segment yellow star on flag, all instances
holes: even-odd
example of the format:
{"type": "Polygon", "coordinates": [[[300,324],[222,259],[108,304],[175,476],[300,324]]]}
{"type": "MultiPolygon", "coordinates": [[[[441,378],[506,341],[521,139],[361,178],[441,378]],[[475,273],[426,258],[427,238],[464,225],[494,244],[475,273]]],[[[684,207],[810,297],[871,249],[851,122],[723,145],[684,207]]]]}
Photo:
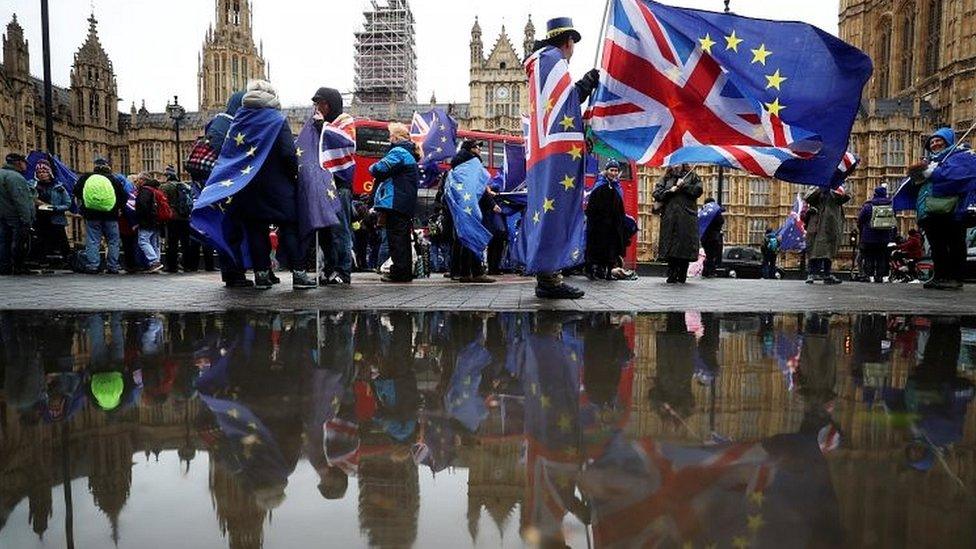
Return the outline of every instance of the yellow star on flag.
{"type": "Polygon", "coordinates": [[[564,130],[568,130],[572,129],[575,123],[575,120],[572,116],[565,115],[560,123],[563,126],[564,130]]]}
{"type": "Polygon", "coordinates": [[[550,398],[544,395],[543,394],[540,398],[540,404],[543,409],[547,409],[551,406],[551,402],[550,398]]]}
{"type": "Polygon", "coordinates": [[[764,524],[764,519],[763,521],[762,515],[750,515],[747,520],[748,524],[748,529],[753,532],[755,532],[762,528],[764,524]]]}
{"type": "Polygon", "coordinates": [[[257,148],[252,146],[246,154],[248,156],[255,156],[256,152],[257,152],[257,148]]]}
{"type": "Polygon", "coordinates": [[[248,428],[254,431],[258,430],[259,427],[258,427],[257,423],[253,422],[249,422],[248,424],[248,428]]]}
{"type": "Polygon", "coordinates": [[[725,36],[726,44],[727,42],[726,50],[732,50],[738,53],[738,47],[743,41],[742,39],[738,38],[734,29],[730,36],[725,36]]]}
{"type": "Polygon", "coordinates": [[[253,166],[249,165],[244,169],[241,170],[242,175],[249,175],[253,169],[253,166]]]}
{"type": "Polygon", "coordinates": [[[336,194],[335,191],[330,189],[327,194],[328,194],[329,198],[333,200],[336,198],[336,194]]]}
{"type": "Polygon", "coordinates": [[[567,433],[571,430],[571,421],[568,415],[564,414],[559,417],[558,423],[558,427],[562,432],[567,433]]]}
{"type": "Polygon", "coordinates": [[[765,44],[761,44],[758,49],[752,49],[753,57],[752,63],[760,63],[766,66],[766,60],[773,52],[765,49],[765,44]]]}
{"type": "Polygon", "coordinates": [[[262,443],[260,439],[257,435],[251,434],[245,436],[241,439],[241,443],[245,446],[249,446],[254,445],[262,443]]]}
{"type": "Polygon", "coordinates": [[[745,549],[750,547],[751,543],[744,537],[739,536],[733,539],[732,545],[737,549],[745,549]]]}
{"type": "Polygon", "coordinates": [[[463,196],[463,200],[466,202],[470,201],[472,199],[472,195],[469,193],[465,193],[463,196]]]}
{"type": "Polygon", "coordinates": [[[234,182],[231,180],[229,179],[225,181],[220,183],[222,187],[229,187],[234,185],[234,182]]]}
{"type": "Polygon", "coordinates": [[[780,70],[778,68],[773,75],[764,75],[767,80],[767,84],[766,89],[774,88],[780,91],[781,87],[781,84],[789,78],[781,76],[780,70]]]}
{"type": "Polygon", "coordinates": [[[581,160],[583,153],[583,148],[577,145],[575,145],[569,150],[568,154],[575,160],[581,160]]]}
{"type": "Polygon", "coordinates": [[[554,211],[555,209],[554,200],[550,198],[546,198],[544,199],[543,208],[544,212],[554,211]]]}
{"type": "Polygon", "coordinates": [[[573,251],[572,256],[574,260],[577,260],[580,256],[581,255],[581,251],[578,249],[577,249],[573,251]]]}
{"type": "Polygon", "coordinates": [[[447,137],[446,136],[442,136],[441,138],[441,142],[444,143],[448,142],[447,141],[447,137]]]}
{"type": "Polygon", "coordinates": [[[749,498],[750,502],[758,506],[762,506],[764,501],[764,493],[757,491],[750,493],[749,498]]]}
{"type": "Polygon", "coordinates": [[[238,419],[240,417],[240,413],[238,409],[235,408],[231,408],[227,413],[228,416],[234,419],[238,419]]]}
{"type": "Polygon", "coordinates": [[[296,151],[296,156],[300,158],[301,158],[304,152],[304,150],[300,148],[297,148],[296,151]]]}
{"type": "Polygon", "coordinates": [[[465,213],[469,215],[472,215],[473,211],[471,207],[466,207],[464,210],[465,213]]]}
{"type": "Polygon", "coordinates": [[[708,32],[704,38],[699,39],[700,44],[703,51],[711,54],[711,49],[716,43],[710,36],[708,32]]]}
{"type": "Polygon", "coordinates": [[[242,146],[244,144],[245,140],[245,136],[244,134],[239,132],[234,138],[234,140],[238,146],[242,146]]]}
{"type": "Polygon", "coordinates": [[[780,112],[787,108],[779,103],[779,98],[777,98],[771,103],[765,103],[766,108],[772,115],[779,116],[780,112]]]}
{"type": "Polygon", "coordinates": [[[541,219],[540,214],[537,210],[533,215],[533,222],[537,224],[541,222],[541,219]]]}
{"type": "Polygon", "coordinates": [[[570,176],[571,175],[567,175],[561,183],[566,191],[568,191],[575,188],[575,178],[570,176]]]}

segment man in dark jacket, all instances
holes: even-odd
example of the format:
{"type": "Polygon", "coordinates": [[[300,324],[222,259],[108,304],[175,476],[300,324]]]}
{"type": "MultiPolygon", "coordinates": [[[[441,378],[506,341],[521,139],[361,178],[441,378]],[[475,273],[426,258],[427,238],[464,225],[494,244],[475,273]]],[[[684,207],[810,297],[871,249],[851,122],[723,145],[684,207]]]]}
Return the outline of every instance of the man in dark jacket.
{"type": "Polygon", "coordinates": [[[613,279],[612,273],[615,268],[622,267],[622,258],[626,251],[630,236],[627,226],[621,187],[619,182],[620,172],[620,163],[613,159],[607,162],[604,173],[597,180],[587,202],[585,213],[587,221],[586,246],[587,273],[589,277],[609,280],[613,279]]]}
{"type": "Polygon", "coordinates": [[[120,181],[113,175],[107,159],[99,158],[95,161],[94,171],[81,177],[74,188],[74,196],[79,206],[79,210],[86,223],[86,244],[81,272],[94,275],[100,271],[100,249],[102,238],[106,240],[107,250],[106,265],[108,274],[118,274],[120,267],[119,261],[121,242],[119,230],[119,214],[129,198],[120,181]],[[109,187],[114,193],[114,203],[111,199],[109,187]]]}
{"type": "Polygon", "coordinates": [[[697,260],[700,247],[697,219],[697,198],[703,194],[702,184],[699,178],[686,163],[668,169],[664,177],[657,185],[653,193],[653,198],[660,204],[661,214],[659,249],[659,258],[668,261],[667,284],[685,283],[690,262],[697,260]]]}
{"type": "Polygon", "coordinates": [[[384,282],[400,283],[413,281],[412,246],[411,242],[412,220],[416,207],[419,179],[418,155],[415,144],[410,140],[409,131],[403,124],[391,123],[389,127],[391,147],[387,155],[369,168],[371,174],[378,183],[375,189],[374,209],[382,213],[385,218],[386,233],[390,256],[393,263],[389,275],[382,277],[384,282]]]}
{"type": "MultiPolygon", "coordinates": [[[[705,230],[701,237],[701,244],[705,254],[705,260],[702,275],[705,278],[710,278],[715,276],[721,264],[723,248],[723,240],[724,216],[725,208],[720,207],[718,212],[705,230]]],[[[716,202],[714,198],[709,197],[704,203],[706,205],[716,202]]]]}
{"type": "Polygon", "coordinates": [[[143,172],[136,177],[137,188],[135,209],[138,226],[137,236],[139,248],[148,262],[147,272],[154,273],[161,271],[163,267],[160,261],[160,249],[159,232],[161,224],[158,218],[158,213],[161,206],[158,194],[160,183],[147,173],[143,172]]]}
{"type": "Polygon", "coordinates": [[[6,163],[0,171],[0,275],[19,274],[31,274],[25,265],[31,229],[35,217],[34,194],[24,176],[27,169],[26,158],[17,153],[11,153],[6,156],[6,163]]]}
{"type": "MultiPolygon", "coordinates": [[[[350,284],[353,263],[352,248],[352,189],[353,181],[348,181],[341,172],[332,174],[337,193],[337,215],[339,224],[319,231],[319,244],[324,254],[325,266],[320,284],[350,284]]],[[[320,87],[311,99],[316,108],[313,117],[316,130],[320,132],[326,124],[346,132],[354,139],[354,121],[351,116],[343,112],[343,102],[340,92],[334,88],[320,87]]]]}
{"type": "Polygon", "coordinates": [[[863,205],[858,216],[858,228],[860,235],[860,245],[864,268],[864,275],[878,284],[883,282],[889,271],[888,246],[894,236],[897,224],[891,200],[888,196],[886,187],[877,187],[874,192],[874,197],[863,205]]]}
{"type": "MultiPolygon", "coordinates": [[[[161,184],[159,188],[169,203],[173,218],[165,224],[166,236],[165,273],[177,273],[181,262],[185,272],[194,272],[199,268],[200,252],[200,245],[191,235],[189,220],[189,215],[192,211],[193,201],[192,189],[189,184],[179,181],[174,170],[170,171],[171,167],[167,167],[166,175],[167,181],[161,184]]],[[[211,256],[208,266],[210,271],[213,267],[211,256]]]]}
{"type": "MultiPolygon", "coordinates": [[[[451,255],[452,277],[456,277],[461,283],[494,283],[495,279],[488,277],[485,273],[485,266],[481,256],[462,244],[456,233],[452,230],[453,243],[451,255]]],[[[466,140],[462,143],[461,148],[452,160],[450,164],[452,170],[471,160],[476,159],[481,163],[481,150],[479,142],[472,140],[466,140]]],[[[479,200],[479,209],[483,212],[494,212],[499,209],[487,188],[479,200]]],[[[440,196],[445,205],[445,214],[450,215],[443,186],[447,184],[446,176],[443,180],[440,196]]],[[[449,224],[453,230],[456,227],[453,222],[449,224]]],[[[483,220],[486,220],[483,213],[483,220]]]]}

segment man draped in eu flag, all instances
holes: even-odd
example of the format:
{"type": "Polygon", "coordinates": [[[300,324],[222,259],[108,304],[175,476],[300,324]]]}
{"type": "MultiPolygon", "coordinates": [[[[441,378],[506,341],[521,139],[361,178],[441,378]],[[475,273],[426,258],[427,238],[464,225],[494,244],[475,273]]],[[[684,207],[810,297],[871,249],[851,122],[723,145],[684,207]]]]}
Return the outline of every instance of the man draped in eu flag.
{"type": "Polygon", "coordinates": [[[534,53],[524,62],[529,82],[530,119],[527,135],[527,174],[528,201],[522,232],[526,248],[526,271],[537,276],[536,296],[543,299],[577,299],[583,297],[584,292],[563,282],[560,271],[581,264],[584,258],[585,235],[582,202],[583,197],[585,144],[580,104],[588,99],[600,77],[595,68],[574,85],[568,72],[568,62],[581,38],[570,18],[560,17],[548,21],[546,39],[536,43],[534,53]]]}

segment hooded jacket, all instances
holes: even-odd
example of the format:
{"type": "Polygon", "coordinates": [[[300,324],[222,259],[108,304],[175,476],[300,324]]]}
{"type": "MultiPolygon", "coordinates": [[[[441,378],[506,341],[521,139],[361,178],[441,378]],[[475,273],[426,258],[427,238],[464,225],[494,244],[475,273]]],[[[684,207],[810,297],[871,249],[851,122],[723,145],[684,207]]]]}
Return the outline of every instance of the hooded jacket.
{"type": "Polygon", "coordinates": [[[894,237],[895,229],[875,229],[871,228],[871,220],[875,206],[891,206],[892,200],[888,197],[887,190],[883,187],[877,187],[874,192],[874,197],[870,200],[864,203],[858,215],[858,227],[860,234],[860,241],[861,245],[887,245],[894,237]]]}
{"type": "Polygon", "coordinates": [[[381,160],[370,166],[369,170],[374,179],[378,182],[375,192],[375,209],[380,210],[390,210],[413,217],[416,208],[419,179],[419,170],[417,162],[416,148],[413,142],[405,141],[392,144],[389,152],[381,160]]]}

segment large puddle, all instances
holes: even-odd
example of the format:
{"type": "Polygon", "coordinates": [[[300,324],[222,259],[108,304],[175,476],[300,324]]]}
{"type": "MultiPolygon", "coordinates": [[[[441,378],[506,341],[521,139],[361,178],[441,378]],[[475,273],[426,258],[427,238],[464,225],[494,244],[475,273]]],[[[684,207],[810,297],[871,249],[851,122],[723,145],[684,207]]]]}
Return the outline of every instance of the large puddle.
{"type": "Polygon", "coordinates": [[[972,409],[976,371],[976,318],[883,315],[615,314],[321,313],[314,312],[191,314],[88,314],[0,313],[0,547],[388,547],[541,546],[602,547],[976,547],[976,414],[972,409]]]}

